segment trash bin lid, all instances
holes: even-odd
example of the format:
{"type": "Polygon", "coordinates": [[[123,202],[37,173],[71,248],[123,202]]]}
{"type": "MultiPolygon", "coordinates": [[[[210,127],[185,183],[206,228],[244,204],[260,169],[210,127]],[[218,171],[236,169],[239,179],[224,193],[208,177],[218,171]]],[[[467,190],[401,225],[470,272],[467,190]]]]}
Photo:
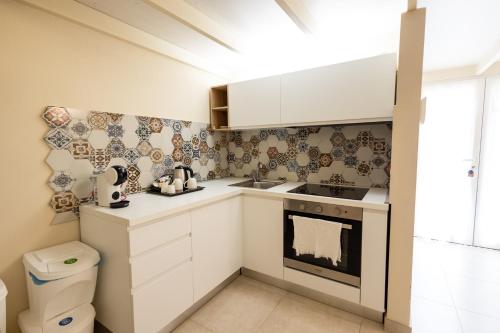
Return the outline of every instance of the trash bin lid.
{"type": "Polygon", "coordinates": [[[2,280],[0,278],[0,300],[2,300],[7,296],[8,292],[6,287],[2,280]]]}
{"type": "Polygon", "coordinates": [[[38,279],[44,281],[49,281],[68,277],[82,272],[98,264],[100,257],[98,252],[94,249],[85,244],[77,241],[70,242],[47,248],[27,253],[23,257],[23,262],[27,270],[38,279]]]}

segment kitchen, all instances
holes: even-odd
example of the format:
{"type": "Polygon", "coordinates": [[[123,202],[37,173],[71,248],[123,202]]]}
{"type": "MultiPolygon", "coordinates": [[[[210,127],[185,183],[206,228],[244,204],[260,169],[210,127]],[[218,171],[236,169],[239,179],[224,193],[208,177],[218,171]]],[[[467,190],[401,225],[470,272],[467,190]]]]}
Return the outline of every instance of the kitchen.
{"type": "Polygon", "coordinates": [[[0,301],[0,322],[10,332],[55,332],[63,329],[76,332],[205,332],[268,331],[411,332],[413,230],[416,186],[418,133],[425,111],[421,97],[427,3],[382,1],[377,6],[364,1],[346,8],[324,2],[283,0],[250,2],[212,1],[87,1],[7,0],[1,3],[2,39],[7,46],[1,64],[6,119],[3,132],[6,175],[1,233],[0,301]],[[338,24],[351,24],[356,46],[339,36],[332,45],[314,37],[339,28],[338,24]],[[356,24],[371,17],[372,29],[353,29],[356,24]],[[253,18],[261,14],[258,26],[253,18]]]}

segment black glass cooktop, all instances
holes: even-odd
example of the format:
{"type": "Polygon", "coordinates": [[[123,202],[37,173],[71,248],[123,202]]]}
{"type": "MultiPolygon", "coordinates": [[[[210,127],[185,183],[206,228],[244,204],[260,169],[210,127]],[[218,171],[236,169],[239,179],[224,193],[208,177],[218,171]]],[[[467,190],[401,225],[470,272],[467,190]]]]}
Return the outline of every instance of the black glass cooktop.
{"type": "Polygon", "coordinates": [[[305,194],[310,195],[321,196],[338,198],[356,200],[362,200],[366,194],[370,190],[367,188],[362,188],[348,187],[338,186],[323,184],[304,184],[287,192],[292,193],[305,194]]]}

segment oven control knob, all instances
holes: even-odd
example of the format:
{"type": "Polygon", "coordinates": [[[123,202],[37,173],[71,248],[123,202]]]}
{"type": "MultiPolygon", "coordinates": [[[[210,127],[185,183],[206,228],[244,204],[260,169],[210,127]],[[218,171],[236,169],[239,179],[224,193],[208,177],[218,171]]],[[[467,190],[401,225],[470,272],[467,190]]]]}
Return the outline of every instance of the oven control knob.
{"type": "Polygon", "coordinates": [[[319,205],[315,207],[315,211],[318,213],[322,213],[323,209],[323,207],[319,205]]]}
{"type": "Polygon", "coordinates": [[[305,203],[304,205],[303,203],[299,205],[299,209],[303,211],[304,209],[305,211],[305,203]]]}
{"type": "Polygon", "coordinates": [[[338,207],[337,206],[334,210],[334,215],[338,216],[342,215],[342,210],[338,207]]]}

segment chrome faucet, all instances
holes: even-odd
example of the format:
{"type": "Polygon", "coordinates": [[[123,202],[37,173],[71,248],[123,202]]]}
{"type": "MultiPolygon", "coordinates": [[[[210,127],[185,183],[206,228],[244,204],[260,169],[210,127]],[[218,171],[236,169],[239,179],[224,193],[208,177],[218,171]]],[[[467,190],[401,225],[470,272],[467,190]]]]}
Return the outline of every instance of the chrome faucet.
{"type": "Polygon", "coordinates": [[[261,180],[261,171],[264,167],[263,163],[259,162],[258,162],[256,170],[252,171],[252,177],[254,182],[260,182],[261,180]]]}

